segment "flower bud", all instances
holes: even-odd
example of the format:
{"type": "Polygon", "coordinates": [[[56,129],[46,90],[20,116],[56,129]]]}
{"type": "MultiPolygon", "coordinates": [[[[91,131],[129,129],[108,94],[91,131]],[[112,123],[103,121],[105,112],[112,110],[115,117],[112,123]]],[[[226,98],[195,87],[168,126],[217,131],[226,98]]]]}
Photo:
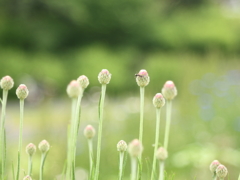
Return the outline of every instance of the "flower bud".
{"type": "Polygon", "coordinates": [[[88,139],[92,139],[95,135],[95,131],[94,127],[93,127],[90,125],[89,125],[85,127],[84,132],[84,136],[88,139]]]}
{"type": "Polygon", "coordinates": [[[108,84],[110,82],[111,76],[111,75],[107,69],[101,69],[103,70],[99,73],[98,77],[98,81],[99,79],[100,84],[108,84]]]}
{"type": "Polygon", "coordinates": [[[29,143],[26,147],[26,153],[30,156],[32,156],[36,151],[36,147],[33,143],[29,143]]]}
{"type": "Polygon", "coordinates": [[[161,93],[157,93],[154,97],[153,100],[153,104],[156,108],[160,108],[164,106],[165,104],[165,100],[162,94],[161,93]]]}
{"type": "Polygon", "coordinates": [[[135,157],[137,157],[141,155],[143,150],[143,148],[142,143],[137,139],[135,139],[129,143],[128,147],[128,151],[130,155],[130,156],[135,157]]]}
{"type": "Polygon", "coordinates": [[[161,161],[165,161],[163,160],[167,159],[168,155],[168,153],[165,148],[161,147],[159,147],[156,153],[156,158],[161,161]]]}
{"type": "Polygon", "coordinates": [[[1,79],[0,84],[0,85],[3,90],[9,90],[13,87],[14,83],[13,79],[9,76],[5,76],[1,79]]]}
{"type": "Polygon", "coordinates": [[[39,144],[38,146],[39,150],[43,153],[47,153],[45,152],[49,151],[50,147],[50,145],[46,140],[42,140],[39,144]]]}
{"type": "Polygon", "coordinates": [[[32,180],[32,178],[28,175],[24,177],[23,180],[32,180]]]}
{"type": "Polygon", "coordinates": [[[81,91],[79,83],[75,80],[72,80],[67,87],[67,93],[70,98],[77,98],[79,95],[81,91]]]}
{"type": "Polygon", "coordinates": [[[89,80],[85,75],[81,75],[77,80],[80,85],[80,87],[84,88],[83,89],[87,88],[87,87],[89,84],[89,80]]]}
{"type": "Polygon", "coordinates": [[[215,173],[217,168],[220,164],[221,163],[217,160],[214,160],[210,165],[210,171],[213,173],[215,173]]]}
{"type": "Polygon", "coordinates": [[[174,81],[167,81],[164,85],[162,89],[162,93],[165,99],[170,100],[172,100],[177,94],[177,90],[173,82],[174,81]]]}
{"type": "Polygon", "coordinates": [[[143,87],[147,86],[148,85],[150,81],[150,77],[148,75],[147,71],[143,69],[139,71],[139,73],[135,75],[136,77],[136,81],[138,85],[138,86],[143,87]]]}
{"type": "Polygon", "coordinates": [[[26,98],[27,98],[27,97],[29,93],[29,92],[26,85],[22,84],[20,84],[18,88],[16,90],[16,94],[18,98],[22,100],[26,98]]]}
{"type": "Polygon", "coordinates": [[[121,152],[125,152],[127,149],[127,144],[124,140],[120,140],[117,145],[117,151],[121,152]]]}
{"type": "Polygon", "coordinates": [[[216,175],[221,179],[221,178],[225,178],[227,176],[228,172],[227,168],[223,165],[221,164],[217,167],[216,171],[216,175]]]}

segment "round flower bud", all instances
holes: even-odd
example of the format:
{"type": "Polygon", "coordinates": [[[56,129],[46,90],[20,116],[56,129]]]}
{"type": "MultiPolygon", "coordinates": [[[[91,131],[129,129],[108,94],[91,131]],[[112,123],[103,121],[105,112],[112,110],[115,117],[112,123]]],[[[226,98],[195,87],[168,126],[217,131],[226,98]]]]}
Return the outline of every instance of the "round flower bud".
{"type": "Polygon", "coordinates": [[[46,140],[42,140],[39,144],[38,146],[39,150],[43,153],[47,153],[45,152],[49,151],[50,147],[50,145],[46,140]]]}
{"type": "Polygon", "coordinates": [[[107,69],[101,69],[103,70],[99,73],[98,77],[98,81],[99,79],[100,84],[108,84],[109,83],[111,79],[111,75],[107,69]]]}
{"type": "Polygon", "coordinates": [[[165,100],[162,94],[161,93],[157,93],[154,97],[153,100],[153,104],[156,108],[160,108],[164,106],[165,104],[165,100]]]}
{"type": "Polygon", "coordinates": [[[216,175],[221,179],[221,178],[225,178],[227,176],[228,172],[227,168],[223,165],[221,164],[217,167],[216,171],[216,175]]]}
{"type": "Polygon", "coordinates": [[[128,151],[130,155],[130,156],[135,157],[137,157],[141,155],[143,150],[143,148],[142,143],[137,139],[135,139],[129,143],[128,147],[128,151]]]}
{"type": "Polygon", "coordinates": [[[32,180],[32,178],[28,175],[24,177],[23,180],[32,180]]]}
{"type": "Polygon", "coordinates": [[[79,83],[75,80],[72,80],[67,87],[67,93],[70,98],[77,98],[79,95],[81,91],[79,83]]]}
{"type": "Polygon", "coordinates": [[[84,132],[84,136],[88,139],[92,139],[95,135],[95,131],[94,127],[93,127],[90,125],[89,125],[85,127],[84,132]]]}
{"type": "Polygon", "coordinates": [[[177,94],[177,90],[173,82],[174,81],[167,81],[164,85],[162,89],[162,93],[165,98],[165,99],[170,100],[172,100],[177,94]]]}
{"type": "Polygon", "coordinates": [[[0,85],[3,90],[9,90],[13,87],[14,83],[13,79],[9,76],[6,76],[2,78],[0,82],[0,85]]]}
{"type": "Polygon", "coordinates": [[[210,171],[213,173],[215,173],[217,168],[220,164],[221,163],[217,160],[214,160],[210,165],[210,171]]]}
{"type": "Polygon", "coordinates": [[[36,147],[33,143],[29,143],[26,147],[26,153],[30,156],[32,156],[36,151],[36,147]]]}
{"type": "Polygon", "coordinates": [[[121,152],[125,152],[127,149],[127,144],[124,140],[120,140],[117,145],[117,151],[121,152]]]}
{"type": "Polygon", "coordinates": [[[167,159],[168,155],[168,153],[165,148],[161,147],[159,147],[156,153],[156,158],[161,161],[165,161],[163,160],[167,159]]]}
{"type": "Polygon", "coordinates": [[[147,86],[148,85],[150,81],[150,77],[148,75],[147,71],[143,69],[141,70],[140,70],[138,74],[135,74],[136,78],[136,83],[137,81],[138,86],[143,87],[147,86]]]}
{"type": "Polygon", "coordinates": [[[80,87],[84,88],[83,89],[87,88],[87,87],[89,84],[89,80],[85,75],[81,75],[77,80],[80,85],[80,87]]]}
{"type": "Polygon", "coordinates": [[[19,86],[16,90],[16,94],[18,98],[22,100],[26,98],[27,98],[27,97],[29,93],[29,92],[26,85],[23,84],[19,85],[19,86]]]}

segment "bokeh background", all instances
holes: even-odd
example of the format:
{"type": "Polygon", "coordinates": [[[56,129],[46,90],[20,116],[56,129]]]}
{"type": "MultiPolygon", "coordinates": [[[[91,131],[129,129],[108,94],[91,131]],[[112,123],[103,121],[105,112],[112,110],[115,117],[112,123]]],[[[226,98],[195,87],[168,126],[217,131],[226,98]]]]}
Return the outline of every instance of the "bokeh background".
{"type": "MultiPolygon", "coordinates": [[[[26,101],[23,138],[23,147],[31,142],[37,145],[43,139],[48,140],[52,146],[46,162],[45,179],[59,179],[66,159],[67,128],[70,118],[71,102],[66,93],[66,87],[70,81],[84,74],[89,78],[90,84],[85,93],[82,104],[81,122],[77,152],[78,180],[85,180],[88,168],[88,158],[87,143],[82,134],[85,125],[92,124],[97,130],[98,124],[98,104],[100,92],[100,85],[97,80],[97,76],[101,69],[108,69],[112,75],[112,79],[107,88],[107,93],[104,116],[100,179],[111,180],[118,178],[118,153],[116,149],[117,142],[122,139],[128,142],[138,137],[139,121],[139,88],[136,83],[134,74],[141,69],[147,69],[152,82],[146,87],[144,134],[143,140],[144,148],[143,180],[149,179],[153,148],[155,128],[155,110],[152,104],[152,97],[160,91],[166,80],[173,80],[177,86],[178,94],[173,103],[172,122],[169,149],[169,158],[166,164],[166,170],[170,178],[174,176],[174,180],[210,179],[209,165],[213,159],[217,159],[229,169],[229,179],[233,180],[237,179],[240,171],[240,38],[240,2],[236,0],[171,0],[167,1],[147,0],[124,0],[120,1],[112,0],[71,0],[67,1],[61,0],[1,0],[0,5],[0,76],[10,75],[14,78],[15,84],[9,95],[6,124],[7,141],[8,179],[12,179],[12,163],[16,168],[19,119],[19,107],[15,92],[18,85],[23,83],[28,86],[30,93],[26,101]]],[[[40,154],[38,151],[34,157],[33,178],[38,180],[40,154]]],[[[161,143],[163,139],[165,121],[165,107],[162,111],[161,134],[161,143]]],[[[22,170],[22,177],[27,168],[27,157],[23,151],[22,170]]],[[[129,157],[125,169],[125,179],[129,179],[130,170],[130,162],[129,157]]],[[[96,147],[96,137],[94,141],[96,147]]]]}

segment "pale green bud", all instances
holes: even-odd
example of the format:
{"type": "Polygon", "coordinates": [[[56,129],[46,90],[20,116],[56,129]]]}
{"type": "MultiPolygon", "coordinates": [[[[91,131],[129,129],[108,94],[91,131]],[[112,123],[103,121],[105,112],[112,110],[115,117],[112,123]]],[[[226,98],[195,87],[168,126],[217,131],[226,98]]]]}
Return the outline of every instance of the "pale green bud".
{"type": "Polygon", "coordinates": [[[120,140],[117,145],[117,151],[121,152],[125,152],[126,151],[128,146],[127,147],[127,143],[123,140],[120,140]]]}
{"type": "Polygon", "coordinates": [[[225,178],[227,176],[228,172],[227,168],[223,165],[221,164],[217,167],[216,171],[216,175],[221,179],[221,178],[225,178]]]}
{"type": "Polygon", "coordinates": [[[26,153],[30,156],[32,156],[36,151],[36,147],[33,143],[29,143],[26,147],[26,153]]]}
{"type": "Polygon", "coordinates": [[[89,85],[89,80],[85,75],[81,75],[77,80],[82,88],[84,89],[88,87],[87,86],[89,85]]]}
{"type": "Polygon", "coordinates": [[[101,69],[103,70],[99,73],[98,77],[98,81],[99,79],[100,84],[108,84],[109,83],[111,79],[111,75],[107,69],[101,69]]]}
{"type": "Polygon", "coordinates": [[[149,83],[150,82],[150,78],[146,70],[142,69],[143,70],[140,70],[138,74],[135,74],[136,78],[136,83],[137,81],[138,86],[143,87],[147,86],[149,83]]]}
{"type": "Polygon", "coordinates": [[[77,98],[79,95],[81,91],[80,85],[76,80],[72,80],[67,87],[67,93],[70,98],[77,98]]]}
{"type": "Polygon", "coordinates": [[[130,156],[135,157],[137,157],[141,155],[143,151],[143,147],[141,142],[137,139],[135,139],[129,143],[128,147],[128,151],[130,155],[130,156]]]}
{"type": "Polygon", "coordinates": [[[162,93],[164,97],[166,100],[170,100],[174,99],[174,98],[177,94],[177,90],[173,82],[174,81],[167,81],[164,85],[162,89],[162,93]]]}
{"type": "Polygon", "coordinates": [[[210,165],[210,171],[213,173],[215,173],[217,168],[220,164],[221,163],[217,160],[214,160],[210,165]]]}
{"type": "Polygon", "coordinates": [[[50,147],[50,145],[46,140],[42,140],[39,144],[38,146],[39,150],[43,153],[47,153],[45,152],[49,151],[50,147]]]}
{"type": "Polygon", "coordinates": [[[157,93],[154,97],[153,100],[153,104],[156,108],[160,108],[164,106],[165,104],[165,100],[162,94],[161,93],[157,93]]]}
{"type": "Polygon", "coordinates": [[[95,131],[94,127],[93,127],[90,125],[89,125],[85,127],[84,132],[84,136],[88,139],[92,139],[95,135],[95,131]]]}
{"type": "Polygon", "coordinates": [[[165,161],[163,160],[167,159],[168,155],[168,153],[165,148],[161,147],[159,147],[156,153],[156,158],[161,161],[165,161]]]}
{"type": "Polygon", "coordinates": [[[16,90],[16,94],[18,98],[22,100],[26,98],[27,98],[27,97],[29,93],[29,92],[26,85],[23,84],[19,85],[19,86],[16,90]]]}
{"type": "Polygon", "coordinates": [[[24,177],[23,180],[32,180],[32,178],[28,175],[24,177]]]}
{"type": "Polygon", "coordinates": [[[5,76],[1,79],[0,84],[0,85],[3,90],[9,90],[13,87],[14,83],[13,79],[9,76],[5,76]]]}

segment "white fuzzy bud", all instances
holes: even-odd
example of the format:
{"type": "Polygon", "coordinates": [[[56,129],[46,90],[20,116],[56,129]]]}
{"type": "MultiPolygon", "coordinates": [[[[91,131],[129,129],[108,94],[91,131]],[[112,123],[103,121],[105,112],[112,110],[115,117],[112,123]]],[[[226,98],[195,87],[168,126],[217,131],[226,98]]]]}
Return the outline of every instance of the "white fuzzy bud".
{"type": "Polygon", "coordinates": [[[92,139],[95,135],[95,131],[94,127],[90,126],[92,125],[87,125],[84,130],[84,136],[88,139],[92,139]]]}
{"type": "Polygon", "coordinates": [[[165,161],[163,160],[167,159],[168,155],[168,153],[165,148],[161,147],[159,147],[156,153],[156,158],[161,161],[165,161]]]}
{"type": "Polygon", "coordinates": [[[165,100],[162,94],[161,93],[157,93],[154,97],[153,100],[153,104],[156,108],[160,108],[164,106],[165,104],[165,100]]]}
{"type": "Polygon", "coordinates": [[[19,85],[19,86],[16,90],[16,94],[18,98],[22,100],[26,98],[27,98],[27,97],[29,93],[29,92],[26,85],[23,84],[19,85]]]}
{"type": "Polygon", "coordinates": [[[136,78],[136,83],[137,81],[138,86],[143,87],[147,86],[149,83],[150,82],[150,78],[146,70],[142,69],[143,70],[140,70],[138,74],[135,74],[136,78]]]}
{"type": "Polygon", "coordinates": [[[177,90],[173,82],[174,81],[167,81],[164,85],[162,89],[162,93],[164,97],[166,100],[170,100],[174,99],[174,98],[177,94],[177,90]]]}
{"type": "Polygon", "coordinates": [[[127,143],[123,140],[120,140],[117,145],[117,151],[121,152],[125,152],[126,151],[128,146],[127,147],[127,143]]]}
{"type": "Polygon", "coordinates": [[[135,157],[137,157],[141,155],[143,151],[143,147],[141,142],[137,139],[135,139],[129,143],[128,147],[128,151],[130,155],[130,156],[135,157]]]}
{"type": "Polygon", "coordinates": [[[227,168],[223,165],[221,164],[217,167],[216,171],[216,175],[221,179],[225,178],[227,176],[228,172],[227,168]]]}
{"type": "Polygon", "coordinates": [[[46,140],[42,140],[39,144],[38,146],[39,150],[43,153],[47,153],[45,152],[49,151],[50,147],[50,145],[46,140]]]}
{"type": "Polygon", "coordinates": [[[13,87],[14,83],[13,79],[9,76],[5,76],[1,79],[0,84],[0,85],[3,90],[9,90],[13,87]]]}
{"type": "Polygon", "coordinates": [[[77,80],[79,83],[81,88],[82,87],[83,89],[87,88],[88,84],[89,86],[89,80],[85,75],[81,75],[77,80]]]}
{"type": "Polygon", "coordinates": [[[72,80],[67,87],[67,93],[70,98],[77,98],[79,95],[81,91],[80,85],[76,80],[72,80]]]}
{"type": "Polygon", "coordinates": [[[100,84],[108,84],[109,83],[111,79],[111,75],[107,69],[103,69],[99,74],[98,77],[98,81],[99,79],[100,84]]]}
{"type": "Polygon", "coordinates": [[[36,151],[36,147],[33,143],[29,143],[26,147],[26,152],[29,156],[33,156],[33,155],[36,151]]]}
{"type": "Polygon", "coordinates": [[[210,165],[210,171],[213,173],[215,173],[217,168],[220,164],[221,163],[217,160],[214,160],[210,165]]]}
{"type": "Polygon", "coordinates": [[[32,178],[28,175],[24,177],[23,180],[32,180],[32,178]]]}

